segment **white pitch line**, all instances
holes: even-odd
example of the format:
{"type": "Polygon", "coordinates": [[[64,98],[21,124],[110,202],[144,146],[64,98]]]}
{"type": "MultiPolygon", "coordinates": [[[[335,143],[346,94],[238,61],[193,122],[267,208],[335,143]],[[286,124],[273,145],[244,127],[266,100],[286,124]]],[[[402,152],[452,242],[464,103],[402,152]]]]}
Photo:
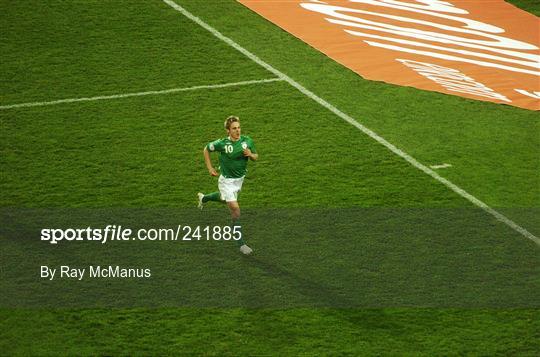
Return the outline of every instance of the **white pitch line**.
{"type": "Polygon", "coordinates": [[[90,101],[107,100],[131,97],[153,95],[157,95],[168,94],[187,91],[191,91],[203,89],[213,89],[230,87],[273,82],[284,80],[280,78],[271,78],[273,79],[253,80],[221,84],[192,86],[194,87],[177,88],[155,91],[149,91],[102,96],[75,98],[65,99],[42,102],[35,102],[15,104],[0,106],[0,110],[28,107],[44,106],[68,103],[90,101]]]}
{"type": "Polygon", "coordinates": [[[540,239],[502,214],[496,211],[483,202],[451,182],[444,178],[428,167],[422,164],[408,154],[404,152],[368,128],[359,123],[354,119],[304,87],[294,80],[261,59],[215,29],[171,0],[162,0],[167,4],[214,35],[214,36],[223,41],[243,54],[250,59],[292,86],[308,97],[335,114],[367,135],[388,149],[408,162],[412,165],[446,186],[453,191],[466,199],[525,237],[531,240],[540,246],[540,239]]]}
{"type": "Polygon", "coordinates": [[[433,169],[440,169],[452,167],[452,165],[451,164],[443,163],[444,164],[436,165],[431,165],[430,168],[433,169]]]}

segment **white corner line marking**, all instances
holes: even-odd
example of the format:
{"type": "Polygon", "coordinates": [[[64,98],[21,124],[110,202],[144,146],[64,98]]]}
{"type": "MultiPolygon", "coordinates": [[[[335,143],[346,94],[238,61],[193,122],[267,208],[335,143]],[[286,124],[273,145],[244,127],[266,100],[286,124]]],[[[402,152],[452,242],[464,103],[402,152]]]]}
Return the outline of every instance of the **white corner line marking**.
{"type": "Polygon", "coordinates": [[[167,90],[150,91],[101,96],[77,98],[65,99],[42,102],[34,102],[6,105],[0,106],[0,110],[28,107],[43,106],[53,105],[67,103],[104,100],[118,99],[122,98],[142,96],[168,94],[187,91],[191,91],[205,89],[213,89],[256,84],[283,81],[283,78],[270,78],[272,79],[254,80],[237,82],[220,84],[206,85],[202,85],[190,87],[166,89],[167,90]]]}
{"type": "Polygon", "coordinates": [[[436,165],[431,165],[430,168],[433,169],[440,169],[452,167],[452,165],[451,164],[443,163],[444,164],[436,165]]]}
{"type": "Polygon", "coordinates": [[[285,81],[305,95],[329,110],[373,139],[420,170],[446,186],[453,191],[466,199],[525,237],[531,240],[540,246],[540,239],[505,216],[490,207],[486,204],[435,172],[395,146],[368,128],[359,123],[354,119],[304,87],[294,80],[262,60],[255,55],[244,48],[231,39],[225,36],[218,31],[171,0],[162,0],[168,5],[179,12],[211,33],[215,36],[240,52],[253,61],[269,71],[279,78],[285,81]]]}

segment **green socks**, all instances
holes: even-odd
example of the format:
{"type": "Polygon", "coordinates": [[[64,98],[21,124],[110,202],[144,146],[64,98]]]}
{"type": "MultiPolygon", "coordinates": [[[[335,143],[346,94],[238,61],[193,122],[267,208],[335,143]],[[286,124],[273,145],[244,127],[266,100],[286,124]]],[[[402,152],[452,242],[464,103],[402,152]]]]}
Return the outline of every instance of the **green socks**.
{"type": "Polygon", "coordinates": [[[213,201],[222,202],[219,192],[213,192],[215,193],[210,193],[206,195],[202,198],[202,202],[204,203],[209,201],[213,201]]]}

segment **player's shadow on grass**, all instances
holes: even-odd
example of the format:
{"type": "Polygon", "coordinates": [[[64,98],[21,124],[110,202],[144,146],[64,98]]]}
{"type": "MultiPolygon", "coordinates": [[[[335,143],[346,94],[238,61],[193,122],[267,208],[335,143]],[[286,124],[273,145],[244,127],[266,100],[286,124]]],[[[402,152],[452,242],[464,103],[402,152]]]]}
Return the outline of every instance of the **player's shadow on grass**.
{"type": "MultiPolygon", "coordinates": [[[[273,308],[316,308],[318,309],[323,308],[328,314],[332,314],[340,319],[345,320],[359,328],[368,330],[379,329],[406,332],[406,327],[397,319],[390,315],[380,308],[365,308],[359,305],[353,298],[345,296],[335,289],[303,277],[290,271],[288,271],[279,266],[260,257],[248,257],[249,264],[258,268],[265,274],[277,279],[284,285],[294,290],[305,298],[303,301],[287,302],[281,306],[270,306],[273,308]]],[[[254,307],[265,307],[264,303],[254,307]]]]}
{"type": "Polygon", "coordinates": [[[337,291],[337,290],[320,283],[301,276],[293,272],[284,269],[278,265],[268,261],[263,258],[253,256],[248,258],[250,265],[258,268],[262,273],[280,281],[284,287],[288,287],[306,299],[299,301],[289,301],[289,304],[282,307],[337,307],[342,308],[353,307],[357,305],[353,300],[337,291]]]}

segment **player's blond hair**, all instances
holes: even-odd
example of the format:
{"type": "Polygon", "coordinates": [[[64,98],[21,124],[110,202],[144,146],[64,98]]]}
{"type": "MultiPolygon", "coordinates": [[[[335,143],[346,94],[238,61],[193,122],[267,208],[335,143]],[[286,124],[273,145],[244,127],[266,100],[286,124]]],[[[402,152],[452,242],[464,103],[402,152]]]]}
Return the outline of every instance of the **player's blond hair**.
{"type": "Polygon", "coordinates": [[[228,117],[224,123],[224,126],[226,130],[229,130],[232,123],[235,122],[240,122],[239,118],[236,116],[231,115],[231,116],[228,117]]]}

